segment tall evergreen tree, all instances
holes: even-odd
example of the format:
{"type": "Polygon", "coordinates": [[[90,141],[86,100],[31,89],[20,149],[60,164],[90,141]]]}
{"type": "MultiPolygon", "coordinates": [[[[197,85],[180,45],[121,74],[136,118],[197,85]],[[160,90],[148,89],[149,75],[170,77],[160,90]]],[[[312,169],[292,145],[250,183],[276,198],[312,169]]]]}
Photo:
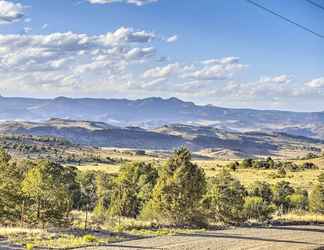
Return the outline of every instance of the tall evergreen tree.
{"type": "Polygon", "coordinates": [[[150,165],[142,162],[137,163],[130,164],[126,165],[121,169],[115,185],[111,200],[111,205],[109,209],[110,215],[114,216],[137,217],[141,211],[145,203],[151,198],[151,194],[156,182],[158,175],[157,170],[150,165]]]}
{"type": "Polygon", "coordinates": [[[244,200],[247,193],[245,189],[238,180],[234,179],[228,171],[222,170],[217,176],[211,179],[208,186],[208,190],[203,202],[204,206],[208,213],[210,217],[218,221],[228,224],[238,224],[244,219],[243,212],[244,200]]]}
{"type": "Polygon", "coordinates": [[[206,190],[205,172],[195,164],[191,162],[191,155],[190,151],[182,147],[181,149],[177,150],[162,169],[156,186],[153,191],[153,195],[151,200],[147,205],[144,211],[144,214],[151,214],[154,218],[175,224],[184,224],[192,222],[197,215],[201,200],[206,190]]]}
{"type": "Polygon", "coordinates": [[[23,173],[17,167],[15,163],[10,163],[11,157],[4,149],[0,149],[0,222],[6,223],[7,222],[14,222],[20,219],[22,206],[23,206],[23,202],[22,195],[20,191],[20,184],[23,178],[23,173]]]}

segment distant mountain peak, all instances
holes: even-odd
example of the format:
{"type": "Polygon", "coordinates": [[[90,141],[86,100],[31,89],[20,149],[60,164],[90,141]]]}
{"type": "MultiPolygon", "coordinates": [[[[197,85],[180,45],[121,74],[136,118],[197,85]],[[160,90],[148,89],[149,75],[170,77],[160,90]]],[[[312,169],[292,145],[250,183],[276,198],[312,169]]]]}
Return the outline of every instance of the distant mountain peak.
{"type": "MultiPolygon", "coordinates": [[[[166,98],[156,97],[150,97],[143,99],[132,100],[128,99],[80,98],[72,98],[60,96],[53,99],[20,98],[18,97],[4,97],[0,98],[0,120],[46,121],[54,116],[58,123],[61,123],[56,119],[69,119],[77,121],[93,121],[104,122],[116,126],[126,127],[129,126],[139,126],[145,128],[157,128],[165,124],[177,124],[175,123],[198,125],[206,125],[216,128],[224,129],[228,131],[238,131],[242,132],[251,131],[273,131],[286,132],[296,135],[308,136],[320,139],[324,139],[324,112],[297,112],[265,110],[244,109],[226,108],[210,105],[197,105],[192,102],[184,101],[175,97],[166,98]]],[[[105,125],[100,124],[99,127],[105,127],[105,125]]]]}

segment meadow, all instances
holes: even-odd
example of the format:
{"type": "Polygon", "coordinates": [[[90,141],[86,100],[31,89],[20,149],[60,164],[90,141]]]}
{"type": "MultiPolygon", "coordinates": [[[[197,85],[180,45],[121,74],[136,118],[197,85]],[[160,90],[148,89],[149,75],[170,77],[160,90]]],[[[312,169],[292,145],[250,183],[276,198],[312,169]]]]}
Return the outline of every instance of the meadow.
{"type": "MultiPolygon", "coordinates": [[[[249,186],[257,181],[265,181],[271,184],[275,184],[281,181],[286,181],[291,183],[293,187],[297,188],[300,187],[310,191],[312,187],[321,173],[324,173],[324,157],[317,158],[306,160],[293,159],[288,161],[301,165],[308,162],[314,163],[319,168],[309,170],[293,172],[289,171],[284,177],[275,177],[276,170],[270,169],[265,170],[261,169],[242,169],[238,168],[236,171],[232,171],[232,175],[240,181],[245,186],[249,186]]],[[[88,163],[82,163],[81,165],[77,165],[78,169],[82,171],[101,171],[110,174],[117,175],[122,165],[133,162],[147,162],[151,163],[155,166],[162,166],[167,160],[167,155],[150,155],[138,156],[134,154],[110,151],[109,155],[113,158],[121,158],[123,163],[114,164],[88,163]]],[[[225,160],[211,159],[207,160],[203,159],[195,159],[192,161],[205,170],[205,172],[207,177],[215,177],[223,168],[238,160],[225,160]]]]}

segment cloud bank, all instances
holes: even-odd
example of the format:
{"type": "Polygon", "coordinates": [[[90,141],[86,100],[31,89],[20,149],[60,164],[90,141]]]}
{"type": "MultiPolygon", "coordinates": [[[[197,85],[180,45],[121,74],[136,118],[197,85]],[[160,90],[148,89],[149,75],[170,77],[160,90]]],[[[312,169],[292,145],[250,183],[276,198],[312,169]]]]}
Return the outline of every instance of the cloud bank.
{"type": "Polygon", "coordinates": [[[0,24],[5,24],[15,22],[20,20],[24,17],[24,13],[25,7],[19,3],[14,3],[9,1],[1,0],[0,1],[0,24]]]}

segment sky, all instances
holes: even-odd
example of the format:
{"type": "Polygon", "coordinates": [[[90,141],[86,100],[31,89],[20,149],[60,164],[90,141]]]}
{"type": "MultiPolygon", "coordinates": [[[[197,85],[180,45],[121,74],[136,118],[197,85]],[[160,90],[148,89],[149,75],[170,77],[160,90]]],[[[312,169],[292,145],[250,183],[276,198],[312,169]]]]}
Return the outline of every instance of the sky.
{"type": "MultiPolygon", "coordinates": [[[[17,96],[45,98],[58,96],[112,98],[127,98],[134,99],[158,96],[165,98],[175,97],[200,104],[210,104],[226,107],[291,110],[296,111],[324,111],[324,39],[291,24],[253,5],[246,0],[57,0],[0,0],[0,95],[5,96],[17,96]]],[[[306,0],[253,0],[258,3],[324,36],[324,9],[317,7],[306,0]]],[[[324,0],[312,0],[320,5],[324,5],[324,0]]]]}

